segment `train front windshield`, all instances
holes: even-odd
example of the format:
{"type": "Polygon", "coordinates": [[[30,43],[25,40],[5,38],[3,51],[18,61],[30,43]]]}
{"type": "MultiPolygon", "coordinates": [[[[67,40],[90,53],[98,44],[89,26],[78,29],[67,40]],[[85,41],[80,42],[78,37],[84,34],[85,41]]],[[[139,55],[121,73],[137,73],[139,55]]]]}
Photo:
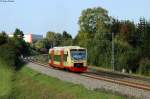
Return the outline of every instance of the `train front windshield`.
{"type": "Polygon", "coordinates": [[[71,53],[71,58],[74,60],[85,60],[86,58],[86,50],[72,50],[70,51],[71,53]]]}

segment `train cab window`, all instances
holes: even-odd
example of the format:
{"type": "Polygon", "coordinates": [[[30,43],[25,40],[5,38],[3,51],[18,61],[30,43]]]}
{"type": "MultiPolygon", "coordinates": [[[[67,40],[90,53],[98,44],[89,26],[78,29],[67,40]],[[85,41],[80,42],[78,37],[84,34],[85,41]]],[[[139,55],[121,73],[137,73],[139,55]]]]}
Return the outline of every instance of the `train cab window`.
{"type": "Polygon", "coordinates": [[[86,50],[80,50],[82,49],[77,50],[73,49],[75,50],[71,50],[71,58],[74,60],[85,60],[86,58],[86,50]]]}

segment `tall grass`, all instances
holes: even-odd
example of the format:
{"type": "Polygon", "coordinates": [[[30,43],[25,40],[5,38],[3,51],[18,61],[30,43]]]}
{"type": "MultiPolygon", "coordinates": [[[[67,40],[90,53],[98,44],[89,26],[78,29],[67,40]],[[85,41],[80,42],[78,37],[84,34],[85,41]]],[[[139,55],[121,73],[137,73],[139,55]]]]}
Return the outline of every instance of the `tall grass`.
{"type": "Polygon", "coordinates": [[[78,85],[70,83],[51,77],[45,75],[31,69],[27,67],[23,67],[18,73],[16,76],[16,80],[14,84],[15,88],[15,90],[13,93],[13,97],[15,97],[17,99],[53,99],[124,99],[127,97],[116,95],[111,93],[107,93],[100,91],[94,91],[88,90],[81,85],[78,85]]]}
{"type": "Polygon", "coordinates": [[[10,69],[9,68],[7,64],[1,59],[0,60],[0,98],[3,97],[5,97],[11,94],[12,85],[12,81],[13,71],[10,69]]]}

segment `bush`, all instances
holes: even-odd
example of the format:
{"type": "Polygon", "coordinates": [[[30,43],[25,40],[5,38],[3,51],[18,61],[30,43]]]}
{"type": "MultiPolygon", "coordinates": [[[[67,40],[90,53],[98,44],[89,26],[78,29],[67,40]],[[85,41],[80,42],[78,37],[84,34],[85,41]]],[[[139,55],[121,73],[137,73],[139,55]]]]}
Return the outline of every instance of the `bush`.
{"type": "Polygon", "coordinates": [[[3,33],[0,33],[0,45],[6,43],[8,39],[8,37],[5,32],[1,32],[3,33]]]}
{"type": "Polygon", "coordinates": [[[106,68],[111,68],[111,42],[109,41],[103,41],[99,40],[99,41],[98,40],[94,41],[88,42],[89,46],[88,47],[88,52],[87,50],[88,54],[88,63],[92,64],[93,65],[100,66],[106,68]]]}
{"type": "Polygon", "coordinates": [[[13,39],[13,41],[15,45],[14,45],[16,48],[18,52],[18,55],[21,56],[21,55],[26,56],[30,55],[30,44],[25,42],[24,40],[13,39]]]}
{"type": "Polygon", "coordinates": [[[136,48],[134,48],[127,43],[127,42],[120,40],[115,40],[115,70],[117,70],[121,71],[122,69],[126,69],[127,72],[131,71],[135,73],[137,71],[138,71],[139,64],[138,63],[140,54],[139,56],[139,50],[136,48]]]}
{"type": "Polygon", "coordinates": [[[123,41],[124,40],[121,40],[117,38],[117,39],[114,40],[115,48],[115,53],[114,51],[115,57],[115,70],[119,70],[120,72],[123,68],[126,69],[127,69],[128,65],[127,67],[128,55],[128,51],[130,47],[128,43],[123,41]]]}
{"type": "Polygon", "coordinates": [[[18,56],[18,51],[15,47],[13,43],[7,43],[0,46],[0,52],[1,52],[0,56],[1,60],[5,61],[8,65],[9,66],[11,66],[11,68],[16,69],[17,69],[21,62],[21,61],[18,56]]]}
{"type": "Polygon", "coordinates": [[[150,59],[148,58],[143,58],[142,60],[141,58],[139,70],[140,74],[147,76],[150,76],[150,59]]]}

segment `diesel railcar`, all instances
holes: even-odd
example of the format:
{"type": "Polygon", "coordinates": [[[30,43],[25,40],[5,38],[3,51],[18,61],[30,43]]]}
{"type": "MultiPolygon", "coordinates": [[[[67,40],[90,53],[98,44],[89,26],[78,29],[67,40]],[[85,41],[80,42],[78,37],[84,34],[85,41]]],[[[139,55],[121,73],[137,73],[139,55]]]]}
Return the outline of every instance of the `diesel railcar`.
{"type": "Polygon", "coordinates": [[[66,69],[73,72],[85,72],[87,69],[87,52],[86,48],[84,48],[77,46],[65,46],[63,47],[55,47],[50,49],[49,52],[49,66],[55,67],[63,69],[66,69]]]}

